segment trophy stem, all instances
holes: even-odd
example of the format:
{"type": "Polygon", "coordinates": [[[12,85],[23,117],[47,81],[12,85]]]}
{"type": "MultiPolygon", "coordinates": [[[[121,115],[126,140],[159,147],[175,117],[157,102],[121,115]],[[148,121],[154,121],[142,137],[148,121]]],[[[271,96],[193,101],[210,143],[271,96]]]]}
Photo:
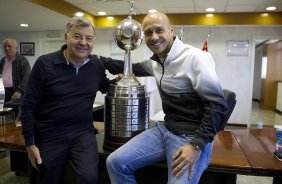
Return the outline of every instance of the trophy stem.
{"type": "Polygon", "coordinates": [[[124,75],[122,79],[117,83],[119,87],[120,86],[131,86],[140,85],[140,83],[134,76],[132,72],[132,68],[131,53],[129,49],[126,49],[124,57],[124,71],[123,75],[124,75]]]}
{"type": "Polygon", "coordinates": [[[126,50],[124,57],[124,77],[129,78],[127,77],[132,76],[132,65],[131,58],[131,54],[130,50],[126,50]]]}

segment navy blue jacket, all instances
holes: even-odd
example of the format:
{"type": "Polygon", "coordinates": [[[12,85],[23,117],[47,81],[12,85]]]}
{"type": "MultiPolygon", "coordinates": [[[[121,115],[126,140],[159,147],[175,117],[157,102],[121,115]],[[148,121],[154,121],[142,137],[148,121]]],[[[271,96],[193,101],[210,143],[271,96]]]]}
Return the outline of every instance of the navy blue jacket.
{"type": "Polygon", "coordinates": [[[27,146],[43,141],[47,141],[51,139],[55,139],[61,135],[84,129],[93,128],[93,123],[92,110],[97,91],[104,93],[107,91],[110,82],[106,76],[105,70],[101,61],[95,56],[89,56],[90,61],[80,67],[78,74],[72,64],[67,62],[63,54],[63,50],[67,47],[63,46],[61,50],[53,53],[41,56],[36,61],[31,73],[23,100],[22,105],[22,123],[23,133],[27,146]]]}

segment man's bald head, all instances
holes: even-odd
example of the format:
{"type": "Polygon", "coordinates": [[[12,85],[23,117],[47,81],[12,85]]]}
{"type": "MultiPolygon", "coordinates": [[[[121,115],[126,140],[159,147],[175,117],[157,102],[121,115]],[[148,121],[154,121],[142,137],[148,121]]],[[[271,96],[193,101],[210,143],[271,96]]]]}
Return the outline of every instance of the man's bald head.
{"type": "Polygon", "coordinates": [[[168,17],[166,14],[159,12],[154,12],[156,13],[151,13],[145,16],[144,20],[143,18],[142,26],[145,27],[149,24],[153,22],[160,22],[167,26],[168,27],[172,26],[171,25],[168,17]]]}
{"type": "Polygon", "coordinates": [[[14,58],[16,56],[17,52],[17,42],[16,40],[11,38],[8,38],[3,41],[3,46],[5,54],[8,60],[10,60],[14,58]]]}

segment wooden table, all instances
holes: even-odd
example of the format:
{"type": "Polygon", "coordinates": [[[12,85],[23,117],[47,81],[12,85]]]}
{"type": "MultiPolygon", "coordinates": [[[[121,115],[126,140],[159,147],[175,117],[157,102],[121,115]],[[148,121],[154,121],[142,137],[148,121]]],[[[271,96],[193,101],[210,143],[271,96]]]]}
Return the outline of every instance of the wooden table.
{"type": "MultiPolygon", "coordinates": [[[[232,133],[228,131],[223,131],[218,134],[215,139],[212,160],[207,172],[205,172],[204,177],[202,177],[201,183],[207,183],[206,181],[210,181],[208,183],[212,183],[223,184],[229,183],[236,184],[236,173],[242,173],[249,174],[251,170],[250,166],[232,133]]],[[[12,150],[25,151],[23,135],[21,133],[21,127],[18,127],[14,124],[7,124],[9,125],[0,126],[0,146],[12,150]]],[[[152,177],[158,179],[157,183],[166,183],[167,173],[167,167],[165,162],[161,163],[157,163],[145,168],[141,169],[136,172],[137,177],[144,183],[148,184],[148,181],[153,182],[152,177]],[[163,175],[163,177],[153,177],[157,173],[163,175]]],[[[104,150],[103,145],[104,136],[103,129],[103,123],[99,122],[94,125],[99,129],[99,134],[97,134],[97,140],[99,153],[100,163],[100,175],[103,184],[109,183],[108,175],[106,171],[105,162],[107,157],[111,152],[107,150],[104,150]]]]}
{"type": "Polygon", "coordinates": [[[21,127],[16,127],[16,124],[14,123],[10,123],[12,124],[2,125],[0,127],[0,147],[3,147],[10,150],[22,151],[25,152],[24,139],[21,132],[21,127]]]}
{"type": "Polygon", "coordinates": [[[282,183],[282,162],[277,159],[274,155],[275,145],[275,128],[264,128],[262,129],[249,129],[235,130],[231,132],[237,140],[241,148],[249,162],[251,166],[251,174],[254,175],[270,176],[274,177],[273,183],[282,183]]]}
{"type": "MultiPolygon", "coordinates": [[[[3,147],[7,149],[12,150],[26,152],[24,138],[22,134],[22,128],[21,126],[17,126],[15,123],[11,123],[11,124],[4,125],[0,125],[0,147],[3,147]]],[[[93,122],[93,124],[97,129],[99,133],[102,132],[103,132],[104,127],[103,122],[93,122]]]]}
{"type": "Polygon", "coordinates": [[[217,135],[214,140],[214,144],[211,162],[209,168],[211,170],[223,170],[226,172],[230,171],[231,172],[235,171],[238,173],[245,173],[245,174],[249,173],[251,168],[249,163],[247,159],[241,149],[240,146],[237,141],[233,135],[231,131],[220,131],[217,135]]]}
{"type": "MultiPolygon", "coordinates": [[[[251,174],[251,167],[249,163],[235,138],[230,131],[221,131],[215,138],[214,143],[214,147],[212,155],[211,163],[201,179],[200,183],[217,184],[236,184],[236,180],[237,174],[251,174]]],[[[144,168],[140,169],[135,173],[136,179],[138,184],[142,183],[146,184],[150,183],[154,184],[157,183],[159,184],[167,182],[167,167],[166,162],[160,162],[144,168]],[[154,177],[156,176],[162,176],[160,177],[154,177]]],[[[107,172],[102,171],[106,171],[105,162],[107,157],[111,152],[103,148],[104,134],[102,133],[97,135],[98,148],[99,154],[100,163],[104,163],[99,168],[100,173],[98,174],[103,175],[101,183],[106,184],[110,184],[107,172]]]]}
{"type": "MultiPolygon", "coordinates": [[[[208,183],[225,184],[229,183],[236,184],[236,174],[254,175],[269,176],[273,176],[278,183],[282,171],[282,163],[277,160],[273,155],[275,136],[274,128],[265,128],[260,130],[256,129],[255,130],[249,129],[226,131],[222,131],[215,137],[211,163],[201,179],[200,183],[208,183]]],[[[25,151],[23,137],[21,133],[21,127],[18,127],[14,124],[9,124],[0,126],[0,146],[12,150],[25,151]]],[[[161,162],[139,170],[136,173],[137,179],[139,179],[141,183],[150,183],[149,181],[161,184],[162,183],[166,183],[167,173],[167,167],[165,162],[161,162]],[[159,174],[162,177],[153,177],[159,174]],[[156,181],[152,180],[152,178],[156,179],[156,181]]],[[[110,153],[111,152],[103,148],[104,133],[103,128],[103,123],[100,122],[95,125],[99,130],[99,134],[97,134],[97,139],[100,163],[99,168],[99,174],[102,179],[101,180],[103,184],[109,183],[108,176],[106,171],[105,160],[110,153]]]]}

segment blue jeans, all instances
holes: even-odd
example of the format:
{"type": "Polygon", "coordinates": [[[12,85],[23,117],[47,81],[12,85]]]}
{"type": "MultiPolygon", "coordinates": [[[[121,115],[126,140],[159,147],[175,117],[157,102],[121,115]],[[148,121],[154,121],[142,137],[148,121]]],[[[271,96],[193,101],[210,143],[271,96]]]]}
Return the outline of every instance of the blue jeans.
{"type": "Polygon", "coordinates": [[[182,146],[187,145],[190,141],[193,135],[189,136],[183,134],[181,135],[176,135],[167,130],[165,126],[161,123],[157,123],[155,127],[147,130],[134,137],[129,141],[121,147],[109,155],[106,162],[107,167],[110,178],[112,184],[135,184],[136,182],[134,175],[134,171],[145,166],[151,165],[153,163],[165,160],[167,160],[168,168],[168,184],[197,184],[199,181],[203,172],[208,166],[210,162],[212,151],[213,144],[211,143],[206,145],[205,149],[202,151],[200,156],[196,164],[192,178],[193,179],[188,180],[189,168],[186,169],[181,176],[177,177],[172,174],[172,168],[173,156],[178,149],[182,146]]]}

